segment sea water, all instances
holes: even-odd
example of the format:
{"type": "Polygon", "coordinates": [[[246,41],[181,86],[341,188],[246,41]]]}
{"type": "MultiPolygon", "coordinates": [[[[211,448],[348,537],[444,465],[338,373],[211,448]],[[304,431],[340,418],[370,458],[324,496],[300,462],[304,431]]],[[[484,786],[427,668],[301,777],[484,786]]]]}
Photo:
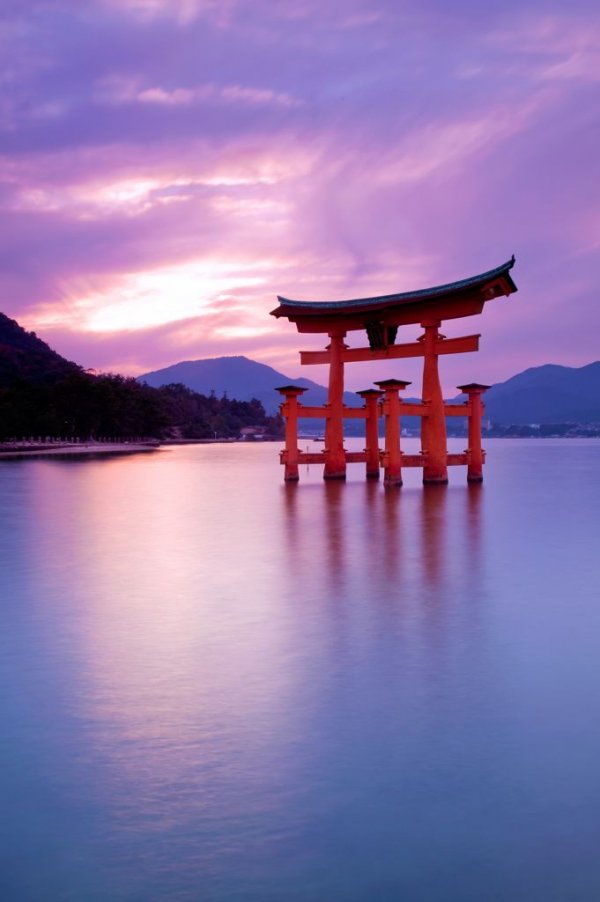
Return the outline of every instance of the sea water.
{"type": "Polygon", "coordinates": [[[422,487],[419,470],[407,470],[402,490],[364,481],[363,466],[352,465],[347,483],[323,483],[319,467],[302,468],[300,485],[284,485],[274,443],[172,447],[149,455],[0,461],[0,895],[3,900],[274,900],[382,900],[556,902],[600,899],[600,717],[600,442],[592,440],[489,440],[484,486],[467,486],[464,468],[453,468],[449,487],[422,487]]]}

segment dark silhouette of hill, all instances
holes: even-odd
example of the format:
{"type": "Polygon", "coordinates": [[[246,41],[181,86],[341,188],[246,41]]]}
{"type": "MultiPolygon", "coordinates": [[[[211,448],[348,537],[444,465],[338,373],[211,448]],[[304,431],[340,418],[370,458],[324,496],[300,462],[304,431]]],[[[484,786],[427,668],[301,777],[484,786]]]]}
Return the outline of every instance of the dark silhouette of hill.
{"type": "Polygon", "coordinates": [[[485,395],[486,417],[494,423],[510,425],[565,423],[583,423],[600,422],[600,360],[579,368],[550,364],[528,369],[501,383],[494,385],[485,395]]]}
{"type": "MultiPolygon", "coordinates": [[[[281,373],[271,367],[242,356],[234,356],[181,362],[168,367],[139,376],[138,380],[154,387],[159,387],[173,383],[180,383],[207,396],[214,392],[218,397],[225,393],[228,397],[246,401],[256,398],[262,403],[267,413],[272,414],[277,412],[281,398],[275,390],[279,385],[294,384],[307,388],[307,392],[302,397],[302,404],[319,406],[327,402],[327,390],[322,386],[306,378],[292,378],[281,373]]],[[[347,405],[356,407],[362,405],[362,400],[355,394],[347,392],[344,399],[347,405]]]]}
{"type": "Polygon", "coordinates": [[[80,371],[80,367],[64,358],[52,349],[33,332],[28,332],[15,321],[0,312],[0,386],[7,386],[19,380],[34,382],[53,382],[66,376],[80,371]]]}
{"type": "Polygon", "coordinates": [[[276,436],[282,433],[283,423],[278,416],[268,417],[259,401],[206,397],[179,384],[158,389],[117,374],[92,374],[62,357],[35,335],[0,313],[0,441],[30,437],[66,438],[70,439],[147,437],[168,438],[173,436],[187,438],[238,437],[243,428],[248,427],[262,435],[276,436]]]}

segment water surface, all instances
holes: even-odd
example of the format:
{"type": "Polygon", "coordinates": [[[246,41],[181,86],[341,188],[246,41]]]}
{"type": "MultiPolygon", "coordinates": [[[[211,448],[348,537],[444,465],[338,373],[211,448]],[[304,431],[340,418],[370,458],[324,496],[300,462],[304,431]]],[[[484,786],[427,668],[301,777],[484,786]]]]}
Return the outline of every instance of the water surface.
{"type": "Polygon", "coordinates": [[[408,471],[402,490],[365,483],[360,465],[351,466],[347,484],[324,484],[313,466],[298,486],[284,486],[275,445],[187,446],[147,455],[94,459],[0,461],[0,710],[1,898],[8,900],[361,900],[560,902],[599,899],[600,723],[597,716],[600,661],[600,441],[489,440],[485,485],[467,487],[463,468],[454,468],[448,488],[420,486],[420,470],[408,471]]]}

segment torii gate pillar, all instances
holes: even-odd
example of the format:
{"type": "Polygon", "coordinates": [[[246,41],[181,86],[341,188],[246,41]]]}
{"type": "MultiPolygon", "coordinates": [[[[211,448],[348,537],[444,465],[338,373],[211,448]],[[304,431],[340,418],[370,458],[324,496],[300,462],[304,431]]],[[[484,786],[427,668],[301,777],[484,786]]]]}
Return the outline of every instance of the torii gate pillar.
{"type": "Polygon", "coordinates": [[[411,382],[392,379],[387,379],[375,383],[384,391],[383,410],[385,421],[385,441],[384,462],[385,466],[384,485],[389,486],[402,486],[400,435],[401,435],[400,420],[400,402],[399,391],[406,388],[411,382]]]}
{"type": "Polygon", "coordinates": [[[447,443],[444,404],[438,369],[438,355],[436,351],[437,342],[442,338],[439,332],[440,320],[433,320],[420,323],[425,331],[419,340],[423,342],[424,363],[423,374],[422,401],[427,407],[427,414],[423,417],[421,429],[421,443],[424,456],[423,483],[448,484],[447,461],[447,443]]]}
{"type": "Polygon", "coordinates": [[[284,477],[285,482],[295,482],[299,480],[298,416],[298,398],[307,390],[298,386],[288,385],[276,389],[284,398],[279,410],[285,419],[285,449],[282,453],[282,462],[285,466],[284,477]]]}
{"type": "Polygon", "coordinates": [[[346,331],[330,331],[329,359],[328,413],[325,430],[325,456],[324,479],[346,479],[346,457],[344,447],[343,414],[344,370],[343,352],[345,348],[344,339],[346,331]]]}
{"type": "Polygon", "coordinates": [[[357,393],[365,402],[366,411],[365,430],[366,475],[367,479],[379,479],[380,473],[380,460],[378,426],[379,414],[378,407],[378,403],[384,392],[374,389],[366,389],[357,393]]]}
{"type": "Polygon", "coordinates": [[[483,406],[482,395],[490,386],[474,383],[458,386],[459,390],[466,394],[468,398],[469,413],[468,418],[468,460],[467,481],[471,483],[478,483],[483,481],[483,473],[484,453],[482,449],[481,428],[482,424],[483,406]]]}

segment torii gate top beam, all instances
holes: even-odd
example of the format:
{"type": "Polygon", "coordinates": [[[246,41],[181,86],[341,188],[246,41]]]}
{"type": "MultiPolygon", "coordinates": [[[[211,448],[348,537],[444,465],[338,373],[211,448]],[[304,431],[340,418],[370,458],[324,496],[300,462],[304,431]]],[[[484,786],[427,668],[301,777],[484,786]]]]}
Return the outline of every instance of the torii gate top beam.
{"type": "Polygon", "coordinates": [[[278,296],[279,306],[270,313],[276,317],[286,317],[297,325],[297,330],[302,333],[330,333],[334,331],[349,331],[366,329],[372,349],[383,348],[394,344],[397,326],[428,321],[452,319],[480,313],[486,301],[515,292],[517,288],[510,275],[515,260],[514,255],[509,261],[487,272],[459,281],[425,289],[377,297],[338,301],[298,301],[278,296]]]}

